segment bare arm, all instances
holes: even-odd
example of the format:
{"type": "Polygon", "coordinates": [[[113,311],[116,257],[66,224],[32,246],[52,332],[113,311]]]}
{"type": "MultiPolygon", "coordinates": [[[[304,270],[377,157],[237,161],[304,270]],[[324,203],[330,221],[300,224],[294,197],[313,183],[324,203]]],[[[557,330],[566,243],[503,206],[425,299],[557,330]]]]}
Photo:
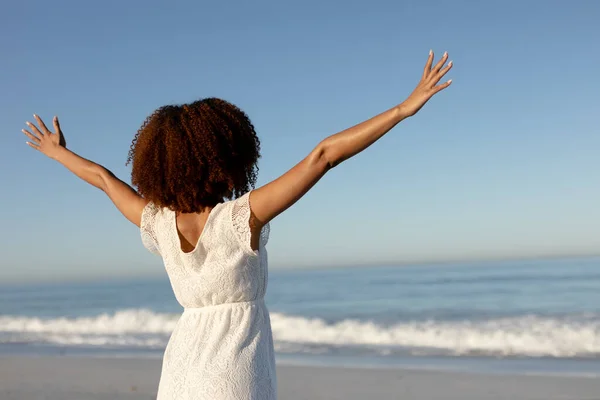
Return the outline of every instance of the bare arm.
{"type": "Polygon", "coordinates": [[[49,130],[38,116],[34,115],[40,128],[31,123],[27,123],[31,131],[23,130],[31,141],[27,142],[29,146],[58,161],[77,176],[93,186],[105,192],[122,214],[135,225],[140,226],[141,214],[146,202],[136,191],[124,182],[120,180],[111,172],[102,166],[86,159],[67,149],[65,140],[56,117],[54,119],[54,133],[49,130]]]}
{"type": "Polygon", "coordinates": [[[432,67],[434,53],[430,52],[421,80],[411,95],[402,103],[370,119],[336,134],[328,137],[318,144],[309,155],[285,174],[273,181],[253,191],[250,200],[252,215],[253,237],[262,226],[291,206],[313,187],[325,174],[329,170],[349,158],[364,150],[383,136],[401,121],[417,113],[421,108],[432,96],[450,85],[451,80],[439,85],[437,84],[452,66],[452,61],[444,67],[448,57],[447,52],[436,65],[432,67]]]}

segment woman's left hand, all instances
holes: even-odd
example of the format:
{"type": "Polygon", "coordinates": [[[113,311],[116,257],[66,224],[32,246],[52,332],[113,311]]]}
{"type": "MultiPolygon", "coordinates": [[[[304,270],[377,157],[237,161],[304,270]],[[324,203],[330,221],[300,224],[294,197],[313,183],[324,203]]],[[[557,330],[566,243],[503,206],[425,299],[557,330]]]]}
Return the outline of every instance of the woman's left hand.
{"type": "Polygon", "coordinates": [[[452,84],[452,79],[440,84],[439,82],[452,67],[453,64],[451,60],[444,68],[444,65],[448,59],[447,51],[435,65],[433,65],[434,57],[433,51],[430,51],[428,59],[425,66],[421,80],[409,97],[405,101],[398,106],[402,112],[404,117],[409,117],[415,114],[436,94],[452,84]]]}

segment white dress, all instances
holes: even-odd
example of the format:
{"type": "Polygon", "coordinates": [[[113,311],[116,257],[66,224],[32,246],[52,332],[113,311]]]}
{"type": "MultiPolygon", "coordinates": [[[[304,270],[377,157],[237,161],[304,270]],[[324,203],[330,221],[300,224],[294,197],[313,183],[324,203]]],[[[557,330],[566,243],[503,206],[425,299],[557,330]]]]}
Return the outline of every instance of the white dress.
{"type": "Polygon", "coordinates": [[[184,309],[165,350],[157,400],[276,400],[277,386],[273,342],[269,315],[264,300],[268,277],[266,244],[270,226],[264,226],[260,239],[258,251],[253,251],[251,245],[249,192],[238,199],[218,204],[210,212],[195,249],[189,253],[182,252],[177,231],[175,211],[160,209],[150,202],[143,210],[140,227],[143,243],[148,250],[162,257],[176,298],[184,309]]]}

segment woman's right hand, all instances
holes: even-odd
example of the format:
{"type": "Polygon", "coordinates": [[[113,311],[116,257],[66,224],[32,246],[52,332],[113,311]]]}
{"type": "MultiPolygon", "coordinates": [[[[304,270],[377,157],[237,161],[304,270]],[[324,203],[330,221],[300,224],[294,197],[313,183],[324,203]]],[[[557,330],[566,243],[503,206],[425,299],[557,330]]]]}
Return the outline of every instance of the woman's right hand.
{"type": "Polygon", "coordinates": [[[50,131],[39,117],[34,114],[37,124],[26,122],[30,130],[22,129],[23,133],[30,139],[28,145],[60,163],[81,179],[106,193],[122,214],[135,225],[140,226],[142,212],[147,202],[131,187],[102,166],[84,158],[66,149],[66,143],[56,116],[53,121],[54,132],[50,131]]]}
{"type": "Polygon", "coordinates": [[[34,124],[28,121],[26,123],[31,130],[22,129],[22,132],[31,140],[25,143],[35,149],[41,152],[45,155],[51,158],[55,158],[55,155],[61,147],[66,148],[66,143],[59,124],[58,118],[55,116],[53,120],[53,124],[55,132],[51,132],[46,126],[39,116],[33,114],[39,126],[39,128],[34,124]]]}

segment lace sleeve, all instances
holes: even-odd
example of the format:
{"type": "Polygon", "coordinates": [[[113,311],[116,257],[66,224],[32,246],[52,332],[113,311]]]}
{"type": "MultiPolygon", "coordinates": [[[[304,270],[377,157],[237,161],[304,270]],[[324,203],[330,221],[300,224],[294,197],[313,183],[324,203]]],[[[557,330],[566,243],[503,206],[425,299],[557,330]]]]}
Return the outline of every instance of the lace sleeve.
{"type": "Polygon", "coordinates": [[[159,210],[154,203],[150,202],[143,208],[140,225],[141,237],[143,245],[151,252],[156,255],[161,255],[159,248],[155,230],[155,226],[156,216],[159,210]]]}
{"type": "MultiPolygon", "coordinates": [[[[232,202],[231,213],[231,219],[233,227],[233,230],[240,242],[243,249],[253,254],[254,252],[251,247],[251,238],[250,219],[251,215],[250,202],[250,191],[232,202]]],[[[262,228],[259,240],[259,249],[267,244],[270,231],[270,227],[268,223],[262,228]]]]}

